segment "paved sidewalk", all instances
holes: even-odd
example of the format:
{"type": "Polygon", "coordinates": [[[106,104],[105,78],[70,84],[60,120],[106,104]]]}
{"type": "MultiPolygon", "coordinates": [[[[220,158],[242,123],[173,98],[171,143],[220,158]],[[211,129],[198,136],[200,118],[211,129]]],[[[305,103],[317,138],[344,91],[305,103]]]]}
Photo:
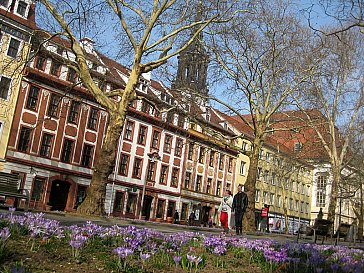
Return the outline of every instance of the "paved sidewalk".
{"type": "MultiPolygon", "coordinates": [[[[147,221],[143,220],[125,218],[115,217],[109,217],[85,216],[73,213],[57,212],[44,212],[46,218],[59,221],[63,225],[69,226],[72,225],[82,225],[87,221],[91,221],[99,225],[106,226],[118,225],[119,226],[127,226],[131,225],[143,228],[144,227],[154,229],[167,234],[171,234],[177,232],[188,231],[206,234],[220,234],[223,230],[220,228],[214,228],[193,226],[165,223],[147,221]]],[[[250,232],[243,235],[245,237],[249,239],[272,239],[280,242],[293,241],[297,240],[297,235],[290,235],[274,233],[250,232]]],[[[356,248],[364,249],[364,242],[356,243],[340,241],[338,245],[343,245],[356,248]]],[[[311,238],[299,239],[299,243],[312,243],[311,238]]],[[[329,239],[324,242],[324,244],[334,244],[334,239],[329,239]]],[[[0,209],[0,213],[8,213],[7,209],[0,209]]],[[[15,214],[23,214],[23,211],[16,211],[15,214]]],[[[233,231],[230,236],[236,236],[233,231]]],[[[317,244],[321,244],[319,240],[317,244]]],[[[33,211],[35,214],[37,211],[33,211]]]]}

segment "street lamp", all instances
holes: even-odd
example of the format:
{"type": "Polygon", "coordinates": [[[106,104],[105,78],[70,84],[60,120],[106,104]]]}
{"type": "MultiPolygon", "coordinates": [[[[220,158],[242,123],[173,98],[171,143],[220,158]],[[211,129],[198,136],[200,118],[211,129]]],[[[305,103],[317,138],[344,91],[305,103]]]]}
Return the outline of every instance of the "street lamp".
{"type": "MultiPolygon", "coordinates": [[[[148,167],[147,168],[146,172],[144,176],[142,195],[141,202],[141,206],[139,214],[139,219],[143,218],[142,217],[142,213],[144,205],[145,190],[146,190],[147,179],[148,167]]],[[[154,162],[160,159],[158,152],[151,152],[153,153],[149,153],[148,156],[150,160],[150,162],[154,162]]]]}

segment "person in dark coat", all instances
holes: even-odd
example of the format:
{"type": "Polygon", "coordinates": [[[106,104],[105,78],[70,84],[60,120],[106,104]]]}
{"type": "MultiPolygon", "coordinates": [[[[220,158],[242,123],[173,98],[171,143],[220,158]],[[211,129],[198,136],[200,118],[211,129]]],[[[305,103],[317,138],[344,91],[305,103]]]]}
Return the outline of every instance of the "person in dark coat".
{"type": "Polygon", "coordinates": [[[242,235],[242,219],[248,205],[248,198],[246,194],[242,191],[242,187],[240,184],[238,187],[238,193],[234,195],[232,207],[232,212],[235,216],[235,220],[236,234],[238,235],[242,235]]]}
{"type": "Polygon", "coordinates": [[[176,210],[174,214],[174,224],[179,224],[179,214],[177,210],[176,210]]]}

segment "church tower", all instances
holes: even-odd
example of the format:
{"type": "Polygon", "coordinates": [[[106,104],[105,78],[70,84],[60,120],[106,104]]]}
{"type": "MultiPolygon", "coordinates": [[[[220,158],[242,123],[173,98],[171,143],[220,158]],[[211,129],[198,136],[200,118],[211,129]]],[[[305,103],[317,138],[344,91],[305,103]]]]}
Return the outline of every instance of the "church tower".
{"type": "MultiPolygon", "coordinates": [[[[182,89],[186,90],[190,89],[194,92],[198,93],[202,95],[207,95],[208,91],[207,84],[207,71],[208,67],[209,57],[204,47],[202,42],[203,38],[202,32],[201,31],[195,39],[185,50],[181,52],[178,58],[178,66],[177,75],[172,85],[172,89],[182,89]]],[[[201,0],[198,5],[196,19],[195,21],[197,22],[202,20],[202,11],[203,5],[201,0]]],[[[197,31],[198,27],[196,27],[191,35],[194,35],[197,31]]]]}

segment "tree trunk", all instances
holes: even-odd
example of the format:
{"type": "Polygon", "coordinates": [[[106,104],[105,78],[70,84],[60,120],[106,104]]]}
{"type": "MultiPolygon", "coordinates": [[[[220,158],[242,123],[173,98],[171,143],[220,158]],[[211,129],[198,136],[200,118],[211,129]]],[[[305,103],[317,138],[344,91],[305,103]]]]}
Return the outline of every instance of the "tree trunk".
{"type": "Polygon", "coordinates": [[[340,182],[341,177],[340,170],[336,165],[331,163],[333,167],[332,166],[333,174],[333,179],[331,189],[331,195],[328,208],[328,214],[327,219],[334,222],[336,214],[337,201],[338,197],[338,186],[340,182]]]}
{"type": "Polygon", "coordinates": [[[82,214],[91,215],[101,215],[105,213],[104,209],[104,205],[106,190],[106,186],[109,176],[114,170],[116,154],[116,147],[118,147],[118,141],[121,134],[125,116],[121,116],[116,114],[109,114],[109,120],[104,141],[100,153],[95,161],[91,183],[87,190],[85,199],[82,204],[78,207],[77,212],[82,214]]]}
{"type": "Polygon", "coordinates": [[[285,229],[284,227],[285,234],[288,234],[289,232],[288,217],[288,211],[286,205],[283,205],[284,216],[285,222],[285,229]]]}
{"type": "MultiPolygon", "coordinates": [[[[247,179],[245,184],[244,187],[244,191],[247,195],[248,199],[248,207],[245,213],[246,217],[244,217],[244,225],[246,230],[249,231],[254,231],[256,230],[255,221],[255,198],[256,184],[256,180],[258,164],[259,157],[260,145],[254,145],[254,149],[250,157],[250,162],[247,179]]],[[[260,142],[259,140],[258,143],[260,142]]]]}

